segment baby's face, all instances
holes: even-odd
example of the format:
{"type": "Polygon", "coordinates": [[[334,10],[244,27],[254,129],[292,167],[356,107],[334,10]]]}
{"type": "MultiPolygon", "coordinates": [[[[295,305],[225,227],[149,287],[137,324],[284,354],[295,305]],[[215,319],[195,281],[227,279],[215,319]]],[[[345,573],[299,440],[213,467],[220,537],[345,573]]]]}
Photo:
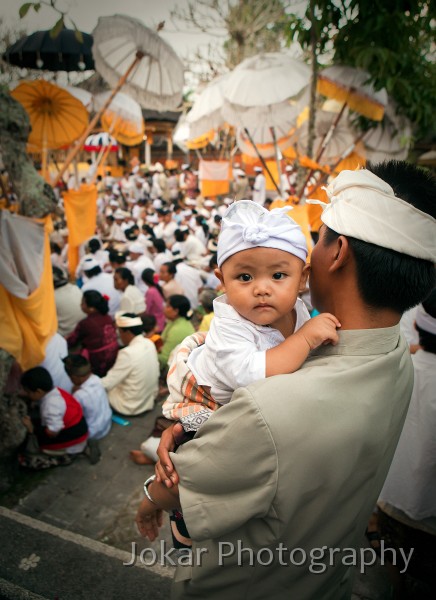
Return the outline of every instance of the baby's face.
{"type": "Polygon", "coordinates": [[[245,318],[258,325],[270,325],[274,327],[280,319],[292,311],[299,293],[305,289],[308,270],[302,260],[285,251],[271,248],[256,247],[236,253],[226,260],[216,273],[222,282],[230,305],[245,318]]]}

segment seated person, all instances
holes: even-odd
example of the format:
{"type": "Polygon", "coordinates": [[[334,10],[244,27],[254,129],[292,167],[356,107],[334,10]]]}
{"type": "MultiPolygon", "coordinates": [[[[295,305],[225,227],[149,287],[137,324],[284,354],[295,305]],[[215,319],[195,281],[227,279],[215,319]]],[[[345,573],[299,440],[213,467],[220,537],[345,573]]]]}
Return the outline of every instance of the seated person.
{"type": "Polygon", "coordinates": [[[81,405],[72,395],[60,388],[54,387],[52,378],[49,372],[43,367],[36,367],[24,372],[21,377],[21,385],[30,402],[39,404],[39,416],[30,421],[30,417],[24,417],[23,421],[29,432],[34,432],[37,437],[41,451],[63,451],[68,454],[79,454],[85,449],[88,436],[88,429],[81,405]]]}
{"type": "Polygon", "coordinates": [[[123,415],[137,415],[153,408],[155,400],[158,394],[159,366],[156,348],[153,342],[143,336],[143,325],[140,317],[132,313],[118,313],[115,319],[121,341],[124,347],[119,351],[115,364],[101,381],[108,394],[110,405],[114,410],[123,415]]]}
{"type": "Polygon", "coordinates": [[[89,435],[88,441],[89,453],[91,464],[95,464],[100,459],[100,453],[98,441],[108,434],[110,430],[112,421],[112,411],[110,407],[108,397],[99,377],[92,373],[89,361],[84,357],[80,355],[69,355],[64,359],[65,369],[74,385],[72,392],[75,398],[81,404],[86,421],[88,425],[89,435]]]}

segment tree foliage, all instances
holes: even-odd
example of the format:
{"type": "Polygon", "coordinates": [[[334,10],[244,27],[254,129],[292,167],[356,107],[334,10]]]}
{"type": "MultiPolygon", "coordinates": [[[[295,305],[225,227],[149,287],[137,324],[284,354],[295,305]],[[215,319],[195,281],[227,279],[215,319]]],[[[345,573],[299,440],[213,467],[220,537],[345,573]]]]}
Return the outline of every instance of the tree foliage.
{"type": "Polygon", "coordinates": [[[307,13],[302,19],[292,16],[288,23],[288,40],[298,40],[305,49],[310,46],[311,32],[316,34],[318,54],[331,53],[331,62],[359,67],[367,71],[376,89],[384,87],[397,104],[399,112],[405,115],[415,124],[418,136],[436,128],[434,101],[436,94],[436,76],[434,27],[436,16],[436,5],[430,0],[310,0],[307,13]],[[314,19],[309,13],[310,4],[315,6],[314,19]]]}
{"type": "Polygon", "coordinates": [[[70,22],[75,32],[75,37],[80,44],[84,42],[82,33],[78,28],[75,22],[71,18],[67,17],[67,11],[63,11],[59,9],[56,3],[56,0],[41,0],[37,2],[28,2],[21,5],[19,9],[19,15],[22,20],[33,7],[34,12],[39,12],[42,6],[50,7],[59,17],[55,24],[50,28],[50,35],[53,39],[57,37],[64,28],[66,28],[67,20],[70,22]]]}
{"type": "MultiPolygon", "coordinates": [[[[244,59],[262,52],[278,51],[285,43],[284,26],[286,19],[284,3],[280,0],[191,0],[186,9],[178,8],[171,13],[174,22],[186,26],[190,30],[196,30],[220,37],[223,41],[223,51],[222,62],[228,69],[232,69],[244,59]]],[[[211,65],[211,70],[216,71],[219,65],[211,65]]],[[[198,58],[208,59],[208,57],[200,56],[198,58]]]]}

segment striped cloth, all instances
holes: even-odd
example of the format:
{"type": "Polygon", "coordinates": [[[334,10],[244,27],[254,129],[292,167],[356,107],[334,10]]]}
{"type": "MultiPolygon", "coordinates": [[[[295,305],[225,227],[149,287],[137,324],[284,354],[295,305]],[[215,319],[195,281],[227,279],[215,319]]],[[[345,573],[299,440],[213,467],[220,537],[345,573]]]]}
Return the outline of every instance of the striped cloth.
{"type": "Polygon", "coordinates": [[[163,405],[163,413],[166,418],[180,421],[186,431],[197,431],[208,419],[214,411],[218,409],[220,405],[213,399],[208,389],[198,384],[192,372],[187,365],[189,354],[196,348],[204,344],[207,332],[197,332],[185,338],[176,352],[167,376],[167,383],[169,391],[169,396],[163,405]]]}

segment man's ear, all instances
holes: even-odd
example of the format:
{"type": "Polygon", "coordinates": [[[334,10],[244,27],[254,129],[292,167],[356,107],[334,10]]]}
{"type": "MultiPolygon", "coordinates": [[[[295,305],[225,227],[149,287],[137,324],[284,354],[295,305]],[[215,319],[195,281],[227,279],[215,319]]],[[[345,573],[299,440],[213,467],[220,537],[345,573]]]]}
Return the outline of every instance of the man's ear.
{"type": "Polygon", "coordinates": [[[333,272],[343,268],[349,263],[351,256],[351,249],[349,243],[348,238],[342,235],[341,235],[331,244],[332,248],[332,261],[328,270],[331,272],[333,272]]]}
{"type": "Polygon", "coordinates": [[[307,282],[310,270],[310,266],[307,264],[305,264],[302,271],[299,286],[299,293],[303,293],[305,290],[307,286],[307,282]]]}

